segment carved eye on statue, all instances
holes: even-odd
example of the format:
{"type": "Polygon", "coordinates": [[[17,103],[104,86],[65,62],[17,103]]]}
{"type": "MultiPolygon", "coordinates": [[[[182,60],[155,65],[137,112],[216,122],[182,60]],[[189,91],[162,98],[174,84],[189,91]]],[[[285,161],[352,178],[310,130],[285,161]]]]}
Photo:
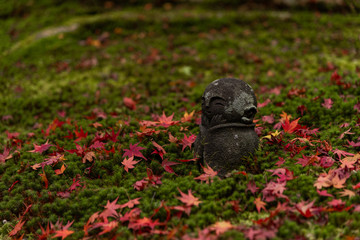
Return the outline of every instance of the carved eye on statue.
{"type": "Polygon", "coordinates": [[[225,109],[226,102],[223,98],[217,97],[213,97],[210,101],[210,103],[206,110],[208,114],[216,115],[218,114],[222,114],[224,111],[224,107],[225,109]]]}

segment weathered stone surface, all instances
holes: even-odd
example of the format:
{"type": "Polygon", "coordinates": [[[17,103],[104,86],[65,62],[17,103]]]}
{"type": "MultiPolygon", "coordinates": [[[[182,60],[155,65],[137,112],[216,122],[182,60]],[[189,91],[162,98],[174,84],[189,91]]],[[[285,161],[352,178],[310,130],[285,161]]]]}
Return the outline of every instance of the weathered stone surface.
{"type": "Polygon", "coordinates": [[[202,99],[202,116],[200,128],[200,132],[195,143],[195,150],[199,158],[205,161],[211,167],[218,172],[218,175],[222,177],[234,170],[242,164],[242,159],[247,157],[253,155],[258,147],[259,141],[258,137],[254,129],[255,125],[253,119],[257,111],[257,103],[255,95],[252,88],[245,82],[241,80],[233,78],[223,78],[214,81],[208,85],[204,92],[202,99]]]}

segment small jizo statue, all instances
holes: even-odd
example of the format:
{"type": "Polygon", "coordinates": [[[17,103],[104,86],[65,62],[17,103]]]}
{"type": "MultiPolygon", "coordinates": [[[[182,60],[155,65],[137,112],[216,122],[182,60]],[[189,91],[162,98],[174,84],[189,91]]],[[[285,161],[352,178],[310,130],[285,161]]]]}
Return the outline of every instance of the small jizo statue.
{"type": "Polygon", "coordinates": [[[245,82],[241,80],[233,78],[223,78],[214,81],[207,86],[202,97],[202,113],[200,131],[195,143],[195,151],[199,158],[204,161],[222,177],[234,170],[241,165],[243,159],[254,154],[255,151],[258,147],[259,139],[254,129],[255,125],[253,119],[257,111],[257,101],[253,89],[245,82]]]}

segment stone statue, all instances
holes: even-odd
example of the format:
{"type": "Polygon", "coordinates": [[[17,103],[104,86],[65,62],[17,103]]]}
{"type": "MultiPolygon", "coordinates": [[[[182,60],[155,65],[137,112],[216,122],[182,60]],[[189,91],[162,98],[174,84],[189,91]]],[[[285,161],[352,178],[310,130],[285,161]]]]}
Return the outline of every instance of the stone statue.
{"type": "Polygon", "coordinates": [[[242,159],[253,155],[259,144],[259,139],[254,129],[255,125],[253,119],[257,111],[257,101],[253,89],[245,82],[241,80],[233,78],[223,78],[214,81],[207,86],[202,97],[202,114],[200,127],[200,131],[195,143],[195,150],[200,160],[204,161],[222,177],[234,170],[238,167],[242,165],[242,159]]]}

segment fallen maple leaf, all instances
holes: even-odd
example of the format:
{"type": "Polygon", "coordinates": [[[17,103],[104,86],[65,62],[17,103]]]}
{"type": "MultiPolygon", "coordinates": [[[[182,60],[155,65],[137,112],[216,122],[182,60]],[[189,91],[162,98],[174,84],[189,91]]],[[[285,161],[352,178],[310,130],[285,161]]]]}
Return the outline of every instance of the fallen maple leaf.
{"type": "Polygon", "coordinates": [[[331,181],[332,181],[332,184],[334,188],[344,188],[344,185],[347,179],[346,178],[340,179],[338,175],[336,173],[335,177],[333,177],[331,181]]]}
{"type": "Polygon", "coordinates": [[[352,132],[350,132],[351,128],[349,128],[349,129],[342,133],[341,134],[339,137],[339,139],[343,139],[346,133],[348,135],[356,134],[352,132]]]}
{"type": "Polygon", "coordinates": [[[187,138],[186,134],[184,134],[184,138],[182,139],[180,144],[183,145],[182,151],[184,151],[185,148],[188,147],[191,149],[191,145],[195,142],[196,138],[196,135],[193,134],[188,137],[187,138]]]}
{"type": "Polygon", "coordinates": [[[215,231],[216,235],[218,236],[229,230],[234,228],[234,226],[228,221],[220,221],[222,222],[217,222],[214,224],[210,226],[210,230],[215,231]]]}
{"type": "Polygon", "coordinates": [[[347,146],[352,147],[360,147],[360,142],[355,143],[355,142],[347,140],[349,145],[347,146]]]}
{"type": "Polygon", "coordinates": [[[332,200],[328,202],[328,206],[329,205],[333,207],[340,208],[344,206],[345,206],[345,202],[344,202],[340,199],[332,199],[332,200]]]}
{"type": "Polygon", "coordinates": [[[48,187],[48,183],[49,183],[44,170],[43,168],[43,173],[38,174],[41,176],[41,180],[44,182],[46,190],[48,187]]]}
{"type": "Polygon", "coordinates": [[[349,198],[349,199],[355,196],[356,195],[355,192],[352,191],[347,189],[345,189],[341,192],[339,192],[339,193],[341,197],[345,197],[348,196],[349,198]]]}
{"type": "Polygon", "coordinates": [[[320,196],[333,197],[335,197],[331,194],[330,194],[325,190],[320,191],[318,188],[317,191],[320,196]]]}
{"type": "Polygon", "coordinates": [[[259,197],[255,199],[254,202],[254,203],[256,206],[258,213],[260,213],[261,209],[265,210],[266,212],[266,207],[265,209],[266,203],[262,201],[261,201],[260,197],[259,197]]]}
{"type": "Polygon", "coordinates": [[[312,212],[312,208],[315,201],[314,199],[313,201],[307,204],[307,202],[303,201],[302,201],[299,203],[295,205],[295,207],[299,212],[302,215],[307,218],[311,217],[313,216],[312,212]]]}
{"type": "Polygon", "coordinates": [[[167,172],[171,173],[175,173],[173,169],[172,170],[171,166],[180,164],[181,163],[173,162],[168,161],[168,159],[166,159],[162,161],[161,165],[164,169],[167,172]]]}
{"type": "Polygon", "coordinates": [[[92,162],[94,157],[95,158],[96,158],[95,153],[91,151],[89,152],[87,152],[83,158],[82,161],[84,163],[87,161],[92,162]]]}
{"type": "Polygon", "coordinates": [[[130,98],[126,97],[124,97],[123,102],[125,106],[131,110],[135,110],[136,108],[136,104],[134,100],[130,98]]]}
{"type": "Polygon", "coordinates": [[[352,187],[354,190],[360,188],[360,182],[358,183],[357,184],[352,186],[352,187]]]}
{"type": "Polygon", "coordinates": [[[86,134],[81,127],[80,130],[81,131],[76,130],[74,131],[75,135],[75,136],[78,138],[73,141],[77,142],[87,137],[88,135],[87,131],[86,134]]]}
{"type": "Polygon", "coordinates": [[[9,149],[5,147],[2,154],[0,154],[0,164],[5,163],[5,161],[12,158],[12,155],[8,153],[10,153],[10,149],[9,149]]]}
{"type": "Polygon", "coordinates": [[[135,205],[140,204],[139,199],[141,199],[141,197],[137,198],[136,198],[128,201],[128,202],[121,205],[120,206],[121,209],[126,208],[124,207],[133,208],[135,205]]]}
{"type": "Polygon", "coordinates": [[[112,221],[110,222],[98,223],[94,225],[99,226],[103,227],[102,228],[102,230],[99,234],[99,236],[112,231],[112,230],[118,226],[118,222],[116,221],[112,221]]]}
{"type": "Polygon", "coordinates": [[[104,208],[106,209],[98,216],[103,218],[105,222],[108,222],[107,218],[110,217],[117,217],[119,215],[116,210],[121,208],[121,205],[117,204],[118,198],[120,197],[117,197],[114,201],[110,202],[108,199],[107,203],[104,208]]]}
{"type": "Polygon", "coordinates": [[[17,223],[13,229],[9,234],[10,238],[11,237],[17,234],[22,228],[25,222],[25,220],[24,222],[21,218],[18,223],[17,223]]]}
{"type": "Polygon", "coordinates": [[[270,114],[272,115],[264,116],[262,117],[262,121],[267,123],[272,124],[274,123],[274,114],[270,114]]]}
{"type": "Polygon", "coordinates": [[[64,229],[63,230],[59,230],[55,231],[56,234],[51,238],[61,237],[62,239],[62,240],[69,236],[70,235],[74,233],[75,232],[70,230],[64,229]]]}
{"type": "Polygon", "coordinates": [[[340,160],[341,158],[341,156],[354,156],[354,154],[341,150],[337,149],[336,149],[332,151],[334,152],[333,153],[337,155],[340,160]]]}
{"type": "Polygon", "coordinates": [[[259,189],[256,185],[254,181],[249,181],[249,183],[247,184],[246,193],[249,189],[252,193],[252,194],[256,193],[259,189]]]}
{"type": "Polygon", "coordinates": [[[135,161],[133,156],[127,159],[126,157],[122,162],[122,163],[124,166],[125,171],[128,172],[129,169],[133,169],[135,164],[137,164],[140,160],[139,161],[135,161]]]}
{"type": "Polygon", "coordinates": [[[284,132],[291,133],[295,132],[297,129],[299,125],[298,126],[298,122],[300,118],[297,119],[291,122],[290,123],[289,118],[286,118],[284,122],[283,121],[282,126],[284,130],[284,132]]]}
{"type": "Polygon", "coordinates": [[[327,109],[331,109],[332,107],[333,102],[331,98],[327,99],[324,99],[324,103],[320,104],[327,109]]]}
{"type": "Polygon", "coordinates": [[[140,143],[137,143],[133,145],[130,143],[129,149],[124,149],[125,153],[124,152],[123,157],[139,157],[144,159],[147,160],[140,151],[146,149],[137,145],[140,143]]]}
{"type": "Polygon", "coordinates": [[[347,157],[340,160],[341,164],[342,163],[340,167],[340,168],[349,169],[355,169],[354,163],[355,164],[358,160],[358,159],[351,157],[347,157]]]}
{"type": "Polygon", "coordinates": [[[194,205],[197,206],[203,201],[199,201],[199,199],[193,196],[193,195],[190,189],[188,190],[188,194],[183,193],[178,187],[178,191],[180,192],[181,196],[182,197],[175,197],[178,199],[189,207],[194,205]]]}
{"type": "Polygon", "coordinates": [[[195,110],[193,110],[190,114],[186,111],[184,114],[184,116],[185,117],[181,118],[181,122],[183,123],[187,122],[191,122],[192,119],[195,112],[195,110]]]}
{"type": "Polygon", "coordinates": [[[160,225],[159,220],[157,219],[154,221],[150,218],[145,217],[141,219],[136,219],[136,220],[129,223],[128,228],[131,228],[135,230],[138,230],[145,227],[148,227],[154,230],[155,226],[160,225]]]}
{"type": "Polygon", "coordinates": [[[56,175],[60,175],[63,174],[63,173],[66,169],[65,165],[63,164],[61,168],[60,169],[56,169],[55,172],[56,175]]]}
{"type": "Polygon", "coordinates": [[[153,151],[152,154],[158,154],[161,158],[162,160],[163,158],[163,157],[166,153],[166,152],[163,147],[158,144],[154,141],[152,141],[152,143],[156,148],[157,149],[153,151]]]}
{"type": "Polygon", "coordinates": [[[207,166],[205,167],[201,165],[202,168],[204,172],[205,173],[193,179],[198,180],[204,181],[208,184],[210,179],[211,183],[212,182],[214,177],[216,176],[218,172],[213,170],[208,164],[206,164],[207,166]]]}
{"type": "Polygon", "coordinates": [[[259,102],[257,106],[259,107],[257,108],[261,108],[264,107],[270,103],[271,101],[269,98],[267,99],[263,102],[261,103],[259,102]]]}
{"type": "Polygon", "coordinates": [[[162,117],[161,115],[158,119],[159,126],[164,126],[162,127],[168,128],[170,126],[174,125],[178,123],[178,121],[172,121],[174,114],[174,113],[168,117],[166,116],[164,112],[163,111],[162,117]]]}
{"type": "Polygon", "coordinates": [[[34,144],[34,150],[28,151],[29,152],[37,152],[41,154],[42,153],[47,150],[52,146],[55,146],[51,144],[48,144],[49,140],[47,140],[46,143],[45,143],[42,145],[36,145],[34,142],[33,146],[34,144]]]}

